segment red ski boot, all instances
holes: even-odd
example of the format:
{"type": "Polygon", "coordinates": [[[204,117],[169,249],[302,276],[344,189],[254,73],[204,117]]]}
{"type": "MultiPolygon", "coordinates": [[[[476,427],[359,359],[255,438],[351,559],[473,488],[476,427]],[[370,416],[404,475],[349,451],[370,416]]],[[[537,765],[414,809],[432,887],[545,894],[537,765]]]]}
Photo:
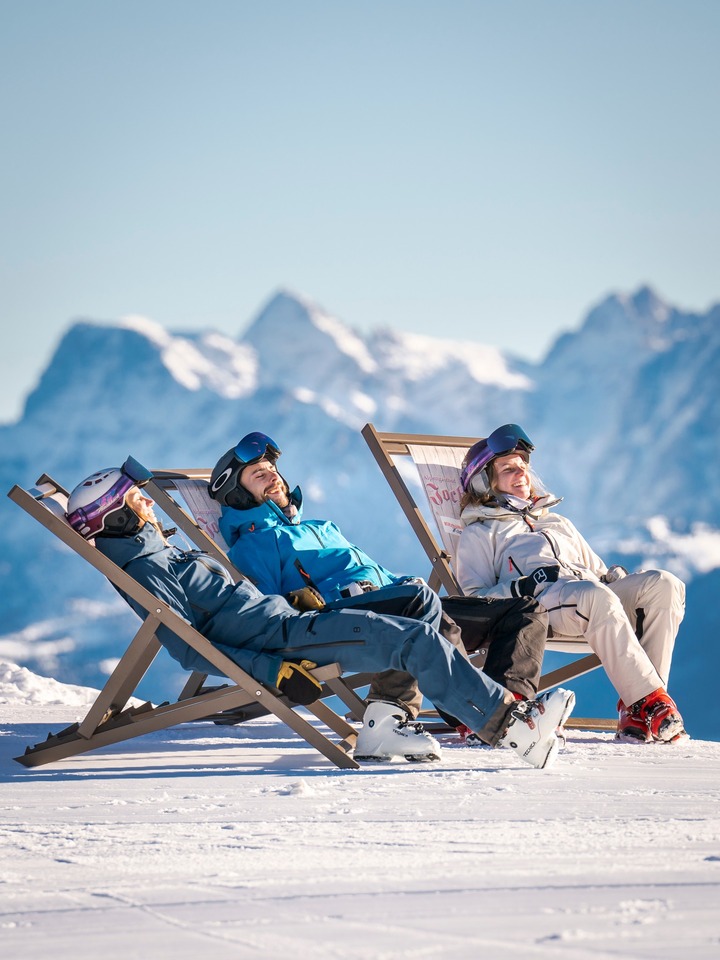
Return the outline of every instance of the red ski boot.
{"type": "Polygon", "coordinates": [[[615,739],[619,741],[628,742],[648,742],[652,739],[646,723],[639,719],[635,719],[630,712],[621,699],[617,705],[619,716],[615,739]]]}
{"type": "Polygon", "coordinates": [[[664,689],[660,688],[633,704],[628,710],[628,730],[630,724],[636,728],[645,730],[648,735],[647,739],[663,742],[673,742],[686,736],[683,725],[683,720],[674,702],[664,689]]]}

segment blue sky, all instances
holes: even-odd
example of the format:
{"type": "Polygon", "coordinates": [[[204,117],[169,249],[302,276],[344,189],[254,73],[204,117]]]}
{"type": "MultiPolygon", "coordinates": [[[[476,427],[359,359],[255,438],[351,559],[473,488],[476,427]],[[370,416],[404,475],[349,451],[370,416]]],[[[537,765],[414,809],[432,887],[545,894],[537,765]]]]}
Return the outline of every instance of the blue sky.
{"type": "Polygon", "coordinates": [[[0,167],[0,316],[4,348],[0,358],[0,421],[15,417],[67,325],[80,316],[106,320],[137,312],[176,330],[216,327],[236,336],[277,287],[296,288],[359,330],[382,326],[487,342],[526,357],[539,358],[559,332],[576,327],[587,309],[611,290],[631,290],[646,282],[676,305],[701,310],[720,299],[718,260],[720,139],[718,112],[720,3],[694,0],[522,0],[518,1],[336,0],[117,0],[0,0],[0,117],[3,133],[0,167]]]}

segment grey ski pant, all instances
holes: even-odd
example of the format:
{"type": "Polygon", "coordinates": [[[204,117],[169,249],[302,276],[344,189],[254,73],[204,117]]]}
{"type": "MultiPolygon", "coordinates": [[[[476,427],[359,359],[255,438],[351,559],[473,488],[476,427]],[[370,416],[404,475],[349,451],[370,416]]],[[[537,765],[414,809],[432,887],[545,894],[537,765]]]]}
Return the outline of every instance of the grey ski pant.
{"type": "Polygon", "coordinates": [[[284,620],[281,629],[268,636],[265,651],[289,660],[309,659],[320,665],[338,662],[344,671],[359,672],[390,669],[407,672],[416,679],[424,694],[443,711],[457,718],[489,744],[494,745],[504,732],[511,711],[516,702],[513,694],[472,666],[462,653],[428,624],[423,621],[385,615],[362,609],[333,609],[318,613],[306,613],[284,620]]]}
{"type": "MultiPolygon", "coordinates": [[[[352,609],[370,610],[383,615],[404,617],[420,620],[430,625],[464,654],[465,650],[459,628],[444,612],[437,594],[424,583],[416,582],[391,585],[330,603],[327,608],[333,610],[352,609]]],[[[373,676],[367,699],[371,701],[384,701],[398,704],[414,719],[421,709],[423,696],[416,678],[406,671],[390,669],[379,672],[373,676]]]]}
{"type": "MultiPolygon", "coordinates": [[[[480,655],[476,663],[486,675],[504,687],[529,699],[533,699],[537,693],[548,628],[548,619],[542,607],[533,598],[493,599],[460,597],[445,597],[441,599],[424,583],[409,583],[390,586],[330,604],[328,609],[366,609],[382,614],[422,620],[432,626],[464,655],[468,652],[480,655]]],[[[386,670],[374,675],[368,695],[368,700],[392,702],[400,705],[414,718],[421,709],[423,693],[415,677],[404,671],[386,670]]]]}

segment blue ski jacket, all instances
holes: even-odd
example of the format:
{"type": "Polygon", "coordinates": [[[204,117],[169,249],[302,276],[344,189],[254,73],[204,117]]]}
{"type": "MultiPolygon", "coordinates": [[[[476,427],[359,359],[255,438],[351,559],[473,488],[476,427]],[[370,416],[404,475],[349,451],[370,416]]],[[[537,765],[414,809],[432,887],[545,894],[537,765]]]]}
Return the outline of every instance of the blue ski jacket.
{"type": "MultiPolygon", "coordinates": [[[[139,583],[165,603],[244,670],[260,681],[275,684],[283,657],[263,652],[266,646],[282,646],[271,641],[282,633],[284,621],[299,616],[281,596],[265,596],[247,579],[235,584],[224,567],[207,554],[197,550],[185,551],[168,544],[152,524],[146,523],[135,536],[116,538],[98,537],[95,541],[98,550],[129,573],[139,583]]],[[[218,669],[162,624],[157,631],[158,640],[185,669],[218,675],[218,669]]],[[[118,591],[141,618],[145,619],[147,612],[128,595],[118,591]]]]}
{"type": "Polygon", "coordinates": [[[307,585],[308,581],[300,571],[303,570],[328,603],[341,599],[348,584],[366,581],[378,588],[403,582],[409,578],[394,575],[345,538],[336,524],[328,520],[302,520],[302,492],[297,488],[291,493],[291,500],[297,508],[297,515],[289,519],[277,505],[269,501],[250,509],[242,510],[224,506],[219,524],[221,532],[228,545],[230,559],[244,573],[253,578],[261,591],[284,594],[307,585]]]}

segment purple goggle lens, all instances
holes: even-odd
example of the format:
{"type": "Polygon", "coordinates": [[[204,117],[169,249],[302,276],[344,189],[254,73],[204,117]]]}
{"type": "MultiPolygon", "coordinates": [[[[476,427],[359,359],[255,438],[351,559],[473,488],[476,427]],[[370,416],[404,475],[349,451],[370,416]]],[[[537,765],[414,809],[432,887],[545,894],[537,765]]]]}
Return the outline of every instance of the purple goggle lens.
{"type": "Polygon", "coordinates": [[[94,522],[106,512],[109,506],[123,499],[128,491],[137,485],[137,481],[123,473],[107,491],[101,495],[92,504],[78,508],[66,516],[69,523],[75,530],[82,526],[93,526],[94,522]]]}

